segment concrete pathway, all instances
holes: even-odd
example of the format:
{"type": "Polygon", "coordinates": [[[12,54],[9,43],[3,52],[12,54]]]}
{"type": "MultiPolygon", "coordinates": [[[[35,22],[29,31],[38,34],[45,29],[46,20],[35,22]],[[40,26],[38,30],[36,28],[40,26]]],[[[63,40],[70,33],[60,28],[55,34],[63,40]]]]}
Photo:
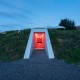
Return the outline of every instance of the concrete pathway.
{"type": "Polygon", "coordinates": [[[60,60],[55,59],[53,60],[49,60],[46,54],[45,53],[44,49],[43,51],[34,51],[29,60],[20,60],[12,62],[4,63],[0,63],[0,80],[80,80],[80,67],[76,65],[72,64],[69,64],[64,62],[60,60]]]}

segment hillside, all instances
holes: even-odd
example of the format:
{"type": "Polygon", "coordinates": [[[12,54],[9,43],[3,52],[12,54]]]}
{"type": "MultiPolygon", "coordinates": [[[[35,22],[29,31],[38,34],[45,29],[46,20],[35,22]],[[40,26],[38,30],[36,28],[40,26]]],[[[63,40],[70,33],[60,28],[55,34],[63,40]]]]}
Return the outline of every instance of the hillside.
{"type": "MultiPolygon", "coordinates": [[[[64,60],[65,62],[74,63],[80,63],[80,31],[78,30],[55,30],[49,29],[49,33],[53,49],[54,49],[55,58],[64,60]]],[[[15,31],[9,31],[5,33],[0,33],[0,62],[5,61],[11,61],[21,59],[23,58],[25,50],[29,36],[30,32],[30,30],[23,30],[19,31],[17,30],[15,31]]]]}
{"type": "Polygon", "coordinates": [[[79,62],[80,64],[80,30],[49,30],[50,39],[51,39],[52,46],[54,50],[54,55],[55,53],[56,58],[61,59],[62,59],[67,62],[72,63],[78,63],[79,62]]]}
{"type": "Polygon", "coordinates": [[[17,30],[15,31],[9,31],[5,33],[0,33],[0,61],[10,61],[19,59],[23,58],[23,57],[27,43],[28,38],[29,36],[30,30],[23,30],[19,31],[17,30]]]}

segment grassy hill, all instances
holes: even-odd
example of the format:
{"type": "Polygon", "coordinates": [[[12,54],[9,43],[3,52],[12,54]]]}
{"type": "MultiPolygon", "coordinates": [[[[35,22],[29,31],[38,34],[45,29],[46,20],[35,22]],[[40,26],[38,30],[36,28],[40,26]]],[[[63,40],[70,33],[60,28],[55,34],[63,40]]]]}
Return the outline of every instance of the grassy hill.
{"type": "MultiPolygon", "coordinates": [[[[67,31],[63,30],[51,30],[53,29],[49,30],[48,29],[50,37],[53,49],[54,49],[55,58],[64,60],[66,62],[73,63],[77,63],[79,62],[80,64],[80,31],[78,30],[65,30],[67,31]]],[[[25,50],[29,36],[30,32],[30,30],[23,30],[19,31],[18,30],[14,31],[9,31],[5,33],[0,33],[0,61],[11,61],[21,59],[23,58],[25,50]]]]}
{"type": "Polygon", "coordinates": [[[79,62],[80,64],[80,30],[49,30],[50,40],[51,38],[52,47],[53,47],[56,58],[61,59],[62,59],[67,62],[72,63],[78,63],[79,62]]]}
{"type": "Polygon", "coordinates": [[[23,30],[19,31],[17,30],[15,31],[9,31],[5,33],[0,33],[0,61],[10,61],[19,59],[23,58],[23,57],[27,43],[28,38],[29,36],[30,30],[23,30]]]}

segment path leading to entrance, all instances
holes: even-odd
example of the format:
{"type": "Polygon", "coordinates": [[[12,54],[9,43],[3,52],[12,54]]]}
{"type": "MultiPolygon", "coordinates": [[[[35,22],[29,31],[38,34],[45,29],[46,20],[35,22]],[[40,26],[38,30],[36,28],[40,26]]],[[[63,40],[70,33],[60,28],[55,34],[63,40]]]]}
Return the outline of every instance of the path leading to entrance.
{"type": "Polygon", "coordinates": [[[35,49],[32,54],[31,53],[30,59],[37,60],[41,60],[39,61],[43,60],[42,61],[46,59],[48,59],[48,55],[47,55],[45,50],[43,49],[44,50],[36,49],[35,49]]]}
{"type": "Polygon", "coordinates": [[[72,64],[69,64],[64,62],[60,60],[55,59],[49,60],[47,56],[48,55],[46,55],[44,50],[42,51],[37,51],[35,50],[31,56],[29,60],[20,60],[12,62],[6,63],[0,63],[0,80],[80,80],[80,67],[76,65],[72,64]]]}

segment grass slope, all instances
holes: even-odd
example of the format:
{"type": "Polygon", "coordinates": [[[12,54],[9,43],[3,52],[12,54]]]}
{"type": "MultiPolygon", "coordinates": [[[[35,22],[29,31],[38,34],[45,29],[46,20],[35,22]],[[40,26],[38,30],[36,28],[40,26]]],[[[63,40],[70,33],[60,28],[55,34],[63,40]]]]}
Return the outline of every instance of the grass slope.
{"type": "Polygon", "coordinates": [[[27,43],[27,41],[29,36],[30,30],[20,30],[22,31],[15,30],[17,31],[9,31],[4,34],[0,33],[0,61],[10,61],[19,59],[23,58],[24,53],[27,43]]]}
{"type": "Polygon", "coordinates": [[[54,49],[55,57],[59,59],[62,59],[67,62],[72,63],[78,63],[79,62],[80,64],[80,30],[65,30],[67,31],[63,30],[49,30],[49,33],[52,45],[53,49],[54,49]]]}
{"type": "MultiPolygon", "coordinates": [[[[80,31],[78,30],[65,30],[67,31],[63,30],[49,30],[49,33],[53,49],[54,49],[55,57],[59,59],[62,59],[67,62],[72,63],[77,63],[79,62],[80,64],[80,31]]],[[[30,30],[24,30],[18,31],[18,30],[16,31],[11,31],[7,32],[4,34],[0,33],[0,61],[11,61],[21,59],[23,58],[25,50],[29,36],[30,32],[30,30]]]]}

